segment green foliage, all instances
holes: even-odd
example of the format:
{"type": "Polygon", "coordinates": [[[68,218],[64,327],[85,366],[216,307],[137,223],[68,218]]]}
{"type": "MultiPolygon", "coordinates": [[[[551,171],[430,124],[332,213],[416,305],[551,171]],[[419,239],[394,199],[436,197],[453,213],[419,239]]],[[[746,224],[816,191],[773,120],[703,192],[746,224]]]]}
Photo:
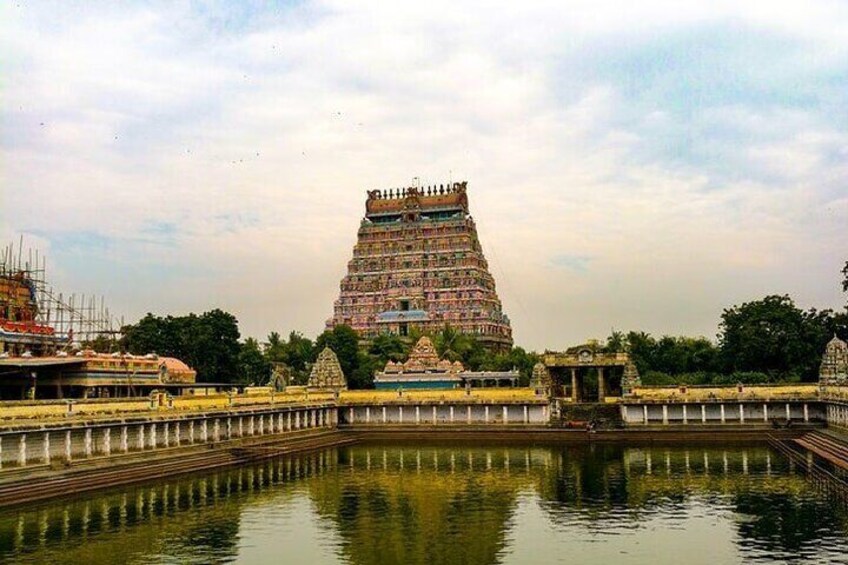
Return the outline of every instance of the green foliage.
{"type": "Polygon", "coordinates": [[[282,340],[279,333],[273,332],[269,335],[263,349],[264,355],[269,362],[278,363],[283,363],[291,369],[293,384],[305,384],[308,379],[310,365],[318,354],[311,339],[305,337],[299,332],[293,331],[289,333],[288,340],[282,340]]]}
{"type": "Polygon", "coordinates": [[[607,340],[606,351],[629,351],[631,356],[639,371],[643,375],[650,371],[654,371],[672,375],[687,373],[705,373],[719,371],[719,350],[712,342],[703,337],[680,337],[664,336],[657,340],[648,333],[632,331],[625,334],[615,331],[607,340]]]}
{"type": "Polygon", "coordinates": [[[814,309],[805,312],[797,308],[790,297],[772,295],[760,300],[750,302],[724,310],[720,326],[720,342],[725,369],[729,372],[740,371],[757,371],[769,374],[772,380],[784,380],[800,377],[806,381],[816,380],[822,350],[831,336],[834,323],[832,313],[828,310],[819,312],[814,309]]]}
{"type": "Polygon", "coordinates": [[[400,336],[394,334],[384,333],[373,339],[368,350],[368,354],[380,361],[382,367],[390,360],[397,362],[406,359],[409,353],[410,347],[400,336]]]}
{"type": "MultiPolygon", "coordinates": [[[[774,382],[769,374],[757,371],[749,371],[745,372],[735,372],[730,374],[717,376],[714,380],[712,384],[721,385],[752,384],[766,384],[774,382]]],[[[780,382],[788,382],[793,379],[784,379],[780,382]]]]}
{"type": "Polygon", "coordinates": [[[239,354],[239,381],[245,384],[262,385],[268,384],[271,370],[271,364],[260,348],[259,343],[253,338],[247,338],[241,346],[239,354]]]}
{"type": "Polygon", "coordinates": [[[656,371],[646,371],[641,377],[642,384],[648,386],[664,386],[681,384],[681,380],[664,372],[656,371]]]}
{"type": "Polygon", "coordinates": [[[848,292],[848,261],[846,261],[845,265],[842,270],[843,277],[842,286],[843,292],[848,292]]]}
{"type": "Polygon", "coordinates": [[[160,355],[179,358],[197,371],[199,382],[221,382],[230,383],[239,381],[239,355],[240,351],[238,323],[233,315],[218,309],[214,309],[199,316],[193,313],[186,316],[172,316],[160,317],[149,313],[137,323],[123,328],[122,346],[131,353],[136,354],[156,353],[160,355]]]}

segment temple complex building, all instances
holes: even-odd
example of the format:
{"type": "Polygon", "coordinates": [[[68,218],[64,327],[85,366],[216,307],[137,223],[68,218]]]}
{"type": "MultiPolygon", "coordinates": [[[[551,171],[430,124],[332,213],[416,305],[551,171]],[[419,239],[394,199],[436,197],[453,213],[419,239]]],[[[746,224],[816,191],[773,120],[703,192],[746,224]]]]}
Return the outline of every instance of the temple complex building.
{"type": "Polygon", "coordinates": [[[512,344],[510,321],[504,313],[469,210],[466,182],[437,186],[368,192],[365,216],[362,220],[347,274],[341,282],[341,293],[334,305],[334,316],[326,322],[328,330],[338,325],[349,325],[367,340],[385,332],[405,336],[415,327],[423,333],[436,333],[448,324],[462,333],[473,335],[491,349],[508,349],[512,344]]]}
{"type": "Polygon", "coordinates": [[[439,358],[435,347],[430,339],[424,335],[412,349],[407,360],[401,363],[389,361],[382,372],[376,374],[374,381],[375,389],[446,389],[466,387],[514,387],[518,385],[520,375],[517,370],[505,371],[467,371],[461,362],[439,358]]]}

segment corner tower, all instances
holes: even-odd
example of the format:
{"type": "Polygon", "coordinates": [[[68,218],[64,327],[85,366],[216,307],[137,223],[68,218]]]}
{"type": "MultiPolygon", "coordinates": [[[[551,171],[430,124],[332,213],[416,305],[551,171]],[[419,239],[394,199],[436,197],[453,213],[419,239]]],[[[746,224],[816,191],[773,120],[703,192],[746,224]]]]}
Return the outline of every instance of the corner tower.
{"type": "Polygon", "coordinates": [[[503,311],[469,210],[466,181],[449,185],[368,191],[365,216],[362,221],[347,274],[341,282],[341,292],[334,305],[334,315],[327,323],[327,329],[343,324],[351,326],[368,340],[383,332],[406,336],[412,328],[435,334],[448,324],[462,333],[473,335],[492,349],[506,349],[512,346],[511,324],[503,311]]]}

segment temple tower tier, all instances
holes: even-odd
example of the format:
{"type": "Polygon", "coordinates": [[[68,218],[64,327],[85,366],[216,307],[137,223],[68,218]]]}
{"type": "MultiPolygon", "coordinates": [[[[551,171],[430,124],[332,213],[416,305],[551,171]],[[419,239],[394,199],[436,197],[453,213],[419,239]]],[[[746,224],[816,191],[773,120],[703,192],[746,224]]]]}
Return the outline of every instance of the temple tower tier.
{"type": "Polygon", "coordinates": [[[513,343],[509,318],[505,315],[479,241],[475,224],[469,213],[466,181],[449,185],[368,191],[366,210],[346,276],[341,281],[340,295],[334,305],[334,316],[326,322],[328,330],[338,325],[349,325],[368,340],[384,332],[405,336],[414,328],[427,333],[436,333],[448,325],[463,333],[473,335],[491,349],[508,349],[513,343]]]}

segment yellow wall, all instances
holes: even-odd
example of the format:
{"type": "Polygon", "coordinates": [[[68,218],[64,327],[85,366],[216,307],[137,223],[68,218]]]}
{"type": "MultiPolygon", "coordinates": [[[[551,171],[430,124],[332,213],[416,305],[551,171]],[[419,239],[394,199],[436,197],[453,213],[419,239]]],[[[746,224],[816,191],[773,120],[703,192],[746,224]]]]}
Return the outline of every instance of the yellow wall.
{"type": "Polygon", "coordinates": [[[793,384],[789,385],[764,386],[760,385],[743,385],[741,394],[736,386],[694,387],[634,387],[632,398],[644,400],[682,401],[719,400],[724,399],[728,400],[810,398],[816,398],[818,394],[818,384],[793,384]]]}

